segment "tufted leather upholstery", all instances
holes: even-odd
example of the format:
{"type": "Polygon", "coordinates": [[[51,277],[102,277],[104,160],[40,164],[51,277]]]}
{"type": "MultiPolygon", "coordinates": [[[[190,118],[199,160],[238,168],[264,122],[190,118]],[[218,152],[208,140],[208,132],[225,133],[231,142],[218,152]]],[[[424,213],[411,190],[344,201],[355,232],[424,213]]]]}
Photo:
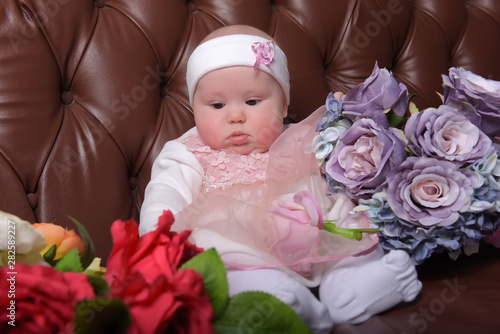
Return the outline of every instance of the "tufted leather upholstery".
{"type": "Polygon", "coordinates": [[[31,222],[51,222],[71,226],[67,216],[71,215],[84,223],[95,240],[99,256],[106,258],[111,246],[109,226],[116,219],[137,219],[153,161],[165,142],[178,136],[194,124],[187,98],[184,73],[187,57],[201,39],[211,31],[223,25],[247,23],[272,34],[288,56],[291,78],[291,103],[289,112],[293,121],[300,120],[321,105],[329,91],[346,91],[369,76],[376,60],[380,67],[386,67],[418,97],[414,100],[420,108],[437,105],[440,101],[434,91],[441,91],[441,75],[451,66],[462,66],[485,77],[500,80],[500,3],[495,0],[246,0],[127,0],[2,0],[0,11],[0,209],[17,215],[31,222]]]}

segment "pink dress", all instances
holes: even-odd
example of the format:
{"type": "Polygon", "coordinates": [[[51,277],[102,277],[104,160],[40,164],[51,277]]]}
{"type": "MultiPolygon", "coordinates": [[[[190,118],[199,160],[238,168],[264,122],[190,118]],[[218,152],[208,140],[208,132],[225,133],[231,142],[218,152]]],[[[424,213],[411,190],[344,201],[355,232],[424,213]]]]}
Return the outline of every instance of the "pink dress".
{"type": "MultiPolygon", "coordinates": [[[[296,193],[306,190],[313,194],[322,212],[327,212],[332,203],[328,197],[326,184],[321,176],[314,154],[310,148],[315,131],[317,121],[324,114],[321,108],[307,119],[288,128],[271,147],[267,153],[244,155],[222,150],[213,150],[204,144],[197,135],[189,135],[179,140],[196,156],[205,172],[202,189],[197,198],[176,217],[176,225],[184,229],[192,229],[197,242],[202,248],[215,247],[227,266],[239,269],[253,269],[286,266],[301,275],[307,276],[312,264],[365,254],[375,249],[378,239],[373,235],[364,234],[361,240],[348,239],[320,229],[316,224],[305,224],[297,222],[307,213],[298,203],[293,203],[292,198],[296,193]],[[285,218],[282,214],[277,216],[275,208],[286,202],[285,218]]],[[[350,217],[349,227],[370,227],[366,218],[362,213],[350,217]]]]}

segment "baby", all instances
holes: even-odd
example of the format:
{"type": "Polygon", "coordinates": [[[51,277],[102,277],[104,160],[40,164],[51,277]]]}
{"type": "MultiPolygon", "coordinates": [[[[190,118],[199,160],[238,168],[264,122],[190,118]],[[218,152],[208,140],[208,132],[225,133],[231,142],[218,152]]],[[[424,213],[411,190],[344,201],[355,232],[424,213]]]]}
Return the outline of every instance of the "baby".
{"type": "Polygon", "coordinates": [[[289,77],[286,56],[270,36],[257,29],[247,26],[229,26],[213,32],[196,48],[189,59],[186,77],[190,102],[193,109],[196,126],[178,139],[167,142],[153,165],[152,178],[146,189],[140,220],[140,233],[144,234],[156,228],[158,218],[164,210],[170,210],[175,216],[174,230],[193,229],[192,240],[200,247],[217,249],[226,266],[230,295],[253,290],[268,292],[289,305],[315,333],[330,333],[334,322],[358,323],[403,301],[412,301],[422,288],[408,254],[402,251],[393,251],[386,254],[378,247],[376,236],[365,234],[361,240],[351,240],[320,229],[323,219],[336,221],[346,227],[367,226],[362,216],[349,214],[354,205],[348,198],[339,194],[328,196],[325,183],[319,174],[313,153],[307,150],[314,136],[315,122],[325,109],[320,109],[301,123],[285,128],[283,123],[290,101],[289,77]],[[319,299],[309,289],[318,286],[319,299]]]}

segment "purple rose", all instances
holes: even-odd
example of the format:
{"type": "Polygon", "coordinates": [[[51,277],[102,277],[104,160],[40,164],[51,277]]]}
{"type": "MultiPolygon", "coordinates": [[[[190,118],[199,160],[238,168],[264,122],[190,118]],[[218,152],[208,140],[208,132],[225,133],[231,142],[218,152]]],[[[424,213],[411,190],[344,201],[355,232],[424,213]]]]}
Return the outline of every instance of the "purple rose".
{"type": "Polygon", "coordinates": [[[335,148],[325,166],[326,173],[335,180],[343,184],[352,197],[359,198],[368,197],[387,183],[387,176],[394,168],[402,163],[407,155],[405,150],[406,140],[402,131],[394,128],[386,129],[367,117],[357,121],[341,135],[335,148]]]}
{"type": "Polygon", "coordinates": [[[419,157],[410,157],[397,169],[395,174],[388,183],[387,194],[387,200],[392,210],[399,218],[416,225],[425,227],[438,226],[448,226],[456,222],[459,218],[459,212],[464,212],[469,208],[471,197],[473,193],[473,183],[469,176],[461,172],[454,163],[433,158],[419,157]]]}
{"type": "Polygon", "coordinates": [[[454,109],[446,105],[442,105],[437,109],[433,108],[429,108],[425,110],[411,115],[406,124],[405,131],[406,135],[410,142],[409,146],[412,151],[419,156],[424,155],[456,162],[460,166],[466,163],[473,163],[487,154],[491,146],[491,142],[490,138],[464,116],[460,114],[454,109]]]}
{"type": "Polygon", "coordinates": [[[364,117],[370,118],[379,124],[386,127],[388,126],[387,116],[384,112],[390,109],[398,115],[402,117],[405,113],[409,99],[407,87],[403,84],[399,84],[387,69],[379,69],[378,64],[375,64],[372,74],[362,83],[351,90],[345,95],[343,103],[343,113],[352,120],[357,120],[364,117]]]}
{"type": "Polygon", "coordinates": [[[495,81],[486,79],[462,68],[453,68],[449,69],[449,76],[443,75],[444,99],[445,104],[457,109],[467,117],[471,122],[477,126],[488,135],[493,136],[500,136],[500,81],[495,81]]]}

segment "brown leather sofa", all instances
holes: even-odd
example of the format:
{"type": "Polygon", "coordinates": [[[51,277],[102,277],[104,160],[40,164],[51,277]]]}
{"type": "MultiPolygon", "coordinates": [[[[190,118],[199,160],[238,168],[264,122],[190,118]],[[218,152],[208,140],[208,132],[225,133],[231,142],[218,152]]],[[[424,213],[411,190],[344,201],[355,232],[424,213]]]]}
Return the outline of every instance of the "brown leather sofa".
{"type": "MultiPolygon", "coordinates": [[[[418,97],[414,100],[420,108],[440,104],[435,91],[441,91],[441,76],[451,66],[461,66],[487,78],[500,80],[500,2],[493,0],[192,0],[2,0],[0,10],[0,209],[17,215],[31,222],[51,222],[72,227],[67,215],[75,217],[86,225],[96,244],[98,255],[105,259],[111,248],[110,225],[116,219],[138,219],[145,187],[149,180],[152,163],[165,142],[178,136],[193,125],[193,117],[188,102],[184,76],[187,57],[200,40],[211,31],[223,25],[246,24],[255,26],[271,34],[288,55],[291,78],[291,103],[289,112],[293,121],[299,121],[323,103],[329,91],[346,91],[369,76],[376,60],[380,67],[386,67],[418,97]]],[[[500,256],[498,250],[483,245],[479,254],[452,261],[445,256],[436,256],[417,268],[423,283],[423,290],[417,301],[397,307],[358,326],[337,325],[334,333],[497,333],[500,325],[500,256]]]]}

